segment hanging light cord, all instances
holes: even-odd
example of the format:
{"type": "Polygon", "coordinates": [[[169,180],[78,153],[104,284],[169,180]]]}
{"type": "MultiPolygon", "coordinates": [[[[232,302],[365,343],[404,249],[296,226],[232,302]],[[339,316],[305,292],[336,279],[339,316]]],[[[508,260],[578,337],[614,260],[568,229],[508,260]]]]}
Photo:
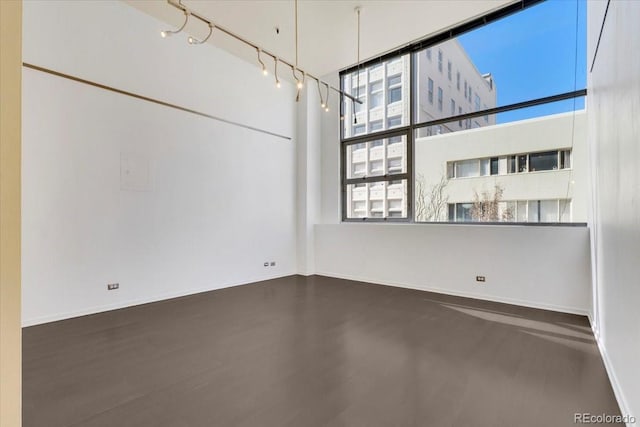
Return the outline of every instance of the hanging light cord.
{"type": "MultiPolygon", "coordinates": [[[[574,91],[576,91],[577,85],[578,59],[578,49],[579,43],[578,39],[579,27],[579,2],[576,0],[575,34],[574,70],[574,91]]],[[[573,151],[575,139],[576,104],[576,96],[573,99],[573,110],[571,132],[570,156],[571,160],[569,161],[573,162],[573,151]]],[[[567,184],[565,200],[568,200],[571,192],[571,184],[573,177],[573,167],[569,167],[569,175],[567,184]]],[[[566,202],[560,214],[564,214],[567,208],[567,204],[566,202]]]]}
{"type": "Polygon", "coordinates": [[[358,86],[357,89],[357,93],[356,95],[359,100],[360,96],[360,43],[360,37],[361,33],[360,24],[360,9],[358,6],[357,11],[357,61],[358,67],[357,82],[358,86]]]}
{"type": "MultiPolygon", "coordinates": [[[[360,7],[356,7],[357,17],[357,82],[356,97],[358,101],[360,98],[360,36],[361,32],[360,27],[360,14],[361,10],[360,7]]],[[[352,97],[352,106],[354,117],[354,124],[357,124],[357,119],[355,109],[355,101],[352,97]]]]}

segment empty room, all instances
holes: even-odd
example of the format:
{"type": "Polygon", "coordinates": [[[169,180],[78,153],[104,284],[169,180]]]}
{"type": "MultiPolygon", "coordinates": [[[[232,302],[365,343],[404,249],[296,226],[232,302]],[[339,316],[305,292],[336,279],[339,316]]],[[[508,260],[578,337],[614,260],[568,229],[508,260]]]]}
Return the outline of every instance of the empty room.
{"type": "Polygon", "coordinates": [[[0,0],[0,427],[401,426],[511,426],[640,425],[640,143],[640,1],[630,0],[0,0]]]}

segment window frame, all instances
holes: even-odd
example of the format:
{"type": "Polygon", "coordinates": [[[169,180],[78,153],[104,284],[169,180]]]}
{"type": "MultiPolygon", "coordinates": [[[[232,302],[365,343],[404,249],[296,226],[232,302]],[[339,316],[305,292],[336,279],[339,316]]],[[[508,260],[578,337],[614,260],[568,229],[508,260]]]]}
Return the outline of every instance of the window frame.
{"type": "MultiPolygon", "coordinates": [[[[425,51],[428,60],[432,60],[431,49],[441,43],[538,4],[545,0],[520,0],[504,7],[446,30],[440,33],[348,68],[339,72],[340,88],[345,91],[343,75],[365,71],[371,72],[367,68],[376,66],[408,54],[409,66],[409,75],[402,78],[408,79],[408,125],[348,137],[344,137],[344,126],[340,124],[340,172],[341,212],[342,222],[393,222],[431,224],[446,224],[517,225],[538,225],[585,226],[585,223],[554,223],[484,222],[415,222],[414,207],[415,178],[414,173],[414,155],[416,131],[423,128],[429,129],[438,125],[466,120],[468,129],[472,118],[486,116],[522,108],[586,96],[587,88],[503,106],[480,110],[423,122],[416,122],[416,112],[417,60],[416,54],[425,51]],[[390,138],[399,135],[406,135],[406,174],[390,174],[365,178],[346,179],[346,149],[350,145],[378,139],[390,138]],[[347,186],[352,184],[396,180],[407,180],[406,197],[406,218],[389,217],[385,218],[347,218],[347,186]]],[[[444,58],[441,50],[438,50],[438,69],[442,75],[444,58]]],[[[465,99],[472,103],[471,88],[469,84],[469,94],[465,86],[465,99]]],[[[344,98],[340,104],[340,117],[344,117],[344,98]]],[[[573,165],[573,153],[569,154],[570,169],[573,165]]],[[[386,88],[383,81],[382,87],[383,93],[386,88]]],[[[433,104],[433,96],[429,102],[433,104]]],[[[385,105],[384,98],[381,105],[385,105]]],[[[371,109],[369,104],[367,110],[371,109]]]]}
{"type": "Polygon", "coordinates": [[[414,190],[413,189],[413,132],[410,130],[411,126],[403,126],[395,128],[349,138],[348,141],[341,144],[341,154],[340,159],[341,179],[342,183],[341,188],[342,222],[402,222],[404,223],[413,222],[413,214],[412,203],[414,190]],[[406,210],[407,214],[406,218],[400,217],[374,217],[348,218],[347,199],[347,189],[349,185],[382,182],[402,181],[407,180],[406,210]],[[405,172],[395,173],[387,173],[380,175],[363,177],[347,178],[347,150],[352,145],[370,142],[380,139],[389,139],[398,136],[405,136],[406,146],[405,145],[406,155],[406,168],[405,172]]]}

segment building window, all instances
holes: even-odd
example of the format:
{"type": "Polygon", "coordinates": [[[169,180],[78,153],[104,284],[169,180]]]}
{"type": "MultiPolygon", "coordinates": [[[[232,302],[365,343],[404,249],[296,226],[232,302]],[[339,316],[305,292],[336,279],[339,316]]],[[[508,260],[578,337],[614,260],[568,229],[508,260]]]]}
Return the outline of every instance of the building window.
{"type": "Polygon", "coordinates": [[[467,98],[467,94],[468,86],[466,79],[464,82],[464,95],[465,99],[467,98]]]}
{"type": "Polygon", "coordinates": [[[461,80],[460,76],[460,72],[458,71],[456,74],[456,83],[457,89],[459,92],[460,88],[460,80],[461,80]]]}
{"type": "Polygon", "coordinates": [[[389,129],[395,127],[401,126],[402,124],[402,120],[401,116],[397,116],[395,117],[391,117],[387,119],[387,128],[389,129]]]}
{"type": "Polygon", "coordinates": [[[475,110],[478,111],[480,110],[481,101],[479,96],[476,92],[475,99],[475,110]]]}
{"type": "Polygon", "coordinates": [[[498,175],[499,173],[499,158],[497,157],[495,157],[490,159],[490,174],[493,175],[498,175]]]}
{"type": "Polygon", "coordinates": [[[473,207],[473,203],[453,203],[448,205],[448,216],[449,221],[454,222],[469,222],[473,221],[471,213],[473,207]]]}
{"type": "Polygon", "coordinates": [[[395,75],[387,78],[388,94],[388,104],[398,102],[402,100],[402,86],[401,75],[395,75]]]}
{"type": "Polygon", "coordinates": [[[566,169],[571,168],[571,150],[562,150],[560,153],[560,168],[562,169],[566,169]]]}
{"type": "Polygon", "coordinates": [[[542,223],[571,222],[571,199],[552,199],[550,200],[522,200],[514,201],[492,200],[448,204],[448,215],[449,221],[460,222],[475,222],[480,221],[503,222],[542,223]]]}
{"type": "MultiPolygon", "coordinates": [[[[458,114],[460,115],[464,114],[463,113],[462,107],[458,107],[458,114]]],[[[458,123],[461,128],[462,126],[462,119],[459,119],[458,123]]]]}
{"type": "Polygon", "coordinates": [[[451,99],[451,115],[454,116],[456,111],[456,107],[455,100],[453,99],[451,99]]]}
{"type": "Polygon", "coordinates": [[[479,176],[479,160],[475,159],[471,160],[467,160],[455,162],[454,171],[455,175],[452,178],[458,178],[475,177],[479,176]]]}
{"type": "Polygon", "coordinates": [[[365,133],[366,131],[366,125],[364,124],[357,124],[353,126],[353,135],[360,135],[365,133]]]}
{"type": "Polygon", "coordinates": [[[486,158],[487,159],[480,159],[480,176],[486,176],[490,174],[490,159],[486,158]]]}
{"type": "Polygon", "coordinates": [[[472,96],[473,94],[471,86],[469,86],[468,100],[471,105],[472,100],[472,96]]]}
{"type": "Polygon", "coordinates": [[[452,65],[451,61],[448,61],[447,67],[448,79],[450,82],[452,79],[452,65]]]}
{"type": "Polygon", "coordinates": [[[431,61],[432,59],[431,53],[431,49],[426,49],[426,55],[427,59],[431,61]]]}
{"type": "Polygon", "coordinates": [[[434,83],[432,79],[430,78],[428,78],[428,100],[430,104],[433,104],[433,99],[434,83]]]}
{"type": "Polygon", "coordinates": [[[531,154],[529,156],[529,171],[533,171],[558,170],[558,151],[550,151],[546,152],[531,154]]]}
{"type": "Polygon", "coordinates": [[[438,110],[441,111],[443,110],[443,93],[442,88],[438,87],[438,110]]]}
{"type": "Polygon", "coordinates": [[[378,107],[382,105],[383,99],[383,90],[382,81],[377,81],[370,84],[369,98],[370,100],[369,107],[370,109],[378,107]]]}
{"type": "Polygon", "coordinates": [[[570,163],[567,162],[570,157],[570,150],[555,150],[552,151],[495,157],[453,161],[448,163],[448,168],[451,172],[448,178],[453,178],[491,175],[546,171],[557,170],[560,161],[560,169],[570,168],[570,163]],[[466,173],[462,174],[456,171],[461,170],[468,171],[472,163],[478,165],[478,161],[480,166],[475,168],[479,173],[472,175],[466,173]],[[506,163],[506,170],[501,173],[499,167],[501,160],[506,163]]]}
{"type": "Polygon", "coordinates": [[[377,131],[382,130],[383,126],[383,124],[382,120],[378,120],[370,122],[370,132],[374,132],[377,131]]]}
{"type": "Polygon", "coordinates": [[[359,87],[355,89],[356,98],[357,96],[362,102],[362,104],[358,103],[354,103],[354,108],[356,113],[359,113],[366,110],[365,109],[367,104],[367,98],[364,85],[359,87]]]}
{"type": "Polygon", "coordinates": [[[441,50],[439,50],[438,53],[438,69],[440,72],[441,74],[443,71],[443,54],[441,50]]]}
{"type": "Polygon", "coordinates": [[[407,212],[407,164],[406,160],[407,146],[407,138],[406,134],[345,145],[343,154],[349,166],[346,170],[346,198],[347,218],[407,218],[407,212]]]}

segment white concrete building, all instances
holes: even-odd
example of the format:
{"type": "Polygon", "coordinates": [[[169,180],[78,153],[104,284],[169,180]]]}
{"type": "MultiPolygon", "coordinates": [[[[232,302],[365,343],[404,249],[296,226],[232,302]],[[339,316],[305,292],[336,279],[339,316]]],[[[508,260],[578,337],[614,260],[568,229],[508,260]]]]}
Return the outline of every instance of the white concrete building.
{"type": "Polygon", "coordinates": [[[428,205],[442,204],[437,213],[416,210],[416,221],[474,221],[479,219],[472,214],[473,202],[484,200],[483,193],[493,199],[497,188],[503,191],[498,201],[497,221],[528,222],[585,222],[587,201],[586,155],[586,114],[583,110],[458,132],[454,134],[438,135],[417,139],[415,143],[415,163],[416,187],[423,191],[416,191],[416,208],[420,207],[421,199],[428,205]],[[440,184],[444,188],[438,201],[433,200],[436,193],[433,188],[440,184]]]}
{"type": "MultiPolygon", "coordinates": [[[[446,42],[428,49],[417,54],[418,98],[418,122],[425,122],[433,120],[492,108],[497,106],[497,87],[490,73],[481,73],[468,56],[465,50],[455,38],[446,42]]],[[[424,136],[480,127],[495,124],[495,115],[480,117],[452,122],[427,128],[421,129],[418,136],[424,136]]]]}
{"type": "MultiPolygon", "coordinates": [[[[483,75],[479,72],[457,40],[452,40],[419,52],[415,56],[418,76],[416,108],[418,123],[495,107],[497,98],[496,86],[490,74],[483,75]]],[[[362,135],[408,125],[410,60],[409,54],[371,67],[344,76],[343,87],[350,89],[363,103],[347,103],[344,107],[343,131],[346,138],[362,135]]],[[[349,218],[366,217],[370,218],[407,217],[407,180],[349,185],[346,190],[347,214],[349,218]]],[[[347,178],[354,178],[406,172],[406,135],[353,144],[347,148],[346,157],[347,178]]],[[[495,124],[495,116],[483,116],[420,129],[417,133],[417,137],[441,134],[491,125],[495,124]]]]}
{"type": "MultiPolygon", "coordinates": [[[[497,105],[497,87],[490,73],[482,74],[475,66],[459,42],[454,39],[431,48],[416,53],[417,73],[417,98],[418,123],[492,108],[497,105]]],[[[397,59],[361,70],[345,76],[343,86],[348,89],[364,103],[360,104],[347,102],[344,109],[344,138],[409,125],[409,55],[405,55],[397,59]]],[[[486,116],[458,121],[422,129],[417,136],[424,136],[480,127],[495,124],[495,116],[486,116]]]]}

